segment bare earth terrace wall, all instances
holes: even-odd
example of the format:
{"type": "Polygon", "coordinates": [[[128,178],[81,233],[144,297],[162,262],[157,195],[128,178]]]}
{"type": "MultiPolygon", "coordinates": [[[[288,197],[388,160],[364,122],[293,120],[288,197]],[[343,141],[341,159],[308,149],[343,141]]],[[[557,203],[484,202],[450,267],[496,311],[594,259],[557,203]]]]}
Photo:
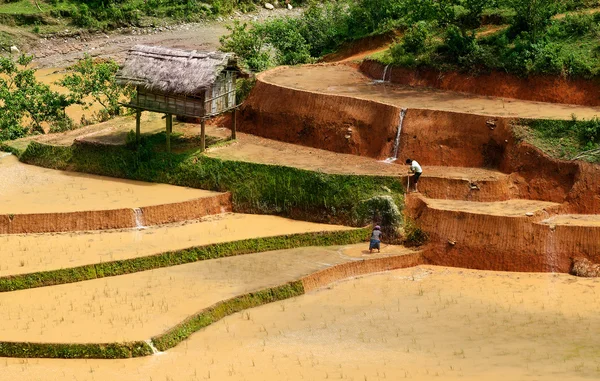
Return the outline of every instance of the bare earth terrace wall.
{"type": "Polygon", "coordinates": [[[543,212],[530,217],[524,216],[512,217],[470,213],[459,211],[433,209],[417,197],[411,195],[407,200],[407,214],[428,234],[430,241],[424,253],[426,262],[437,265],[503,271],[544,272],[569,272],[573,258],[584,257],[595,263],[600,262],[600,227],[560,225],[556,226],[540,222],[559,210],[543,212]]]}
{"type": "MultiPolygon", "coordinates": [[[[18,234],[99,230],[132,228],[136,227],[136,219],[134,209],[116,209],[112,210],[82,211],[78,212],[0,215],[0,234],[18,234]]],[[[190,200],[179,203],[142,207],[143,222],[146,226],[197,219],[205,216],[232,211],[231,193],[223,193],[214,196],[190,200]]]]}
{"type": "Polygon", "coordinates": [[[280,141],[329,150],[335,152],[358,155],[381,159],[391,155],[401,111],[396,107],[371,101],[342,96],[322,94],[283,87],[268,83],[265,79],[266,72],[258,76],[257,83],[241,110],[238,127],[240,131],[280,141]]]}
{"type": "MultiPolygon", "coordinates": [[[[387,72],[391,82],[403,85],[431,87],[446,90],[490,96],[545,102],[593,106],[600,106],[600,80],[568,79],[556,76],[534,76],[526,78],[522,78],[502,72],[496,72],[476,76],[455,72],[442,72],[431,69],[411,69],[399,67],[392,67],[387,72]]],[[[364,60],[360,67],[362,72],[372,78],[378,79],[382,78],[385,66],[378,62],[370,60],[364,60]]]]}
{"type": "Polygon", "coordinates": [[[420,109],[408,109],[404,121],[400,141],[399,158],[405,157],[418,158],[421,164],[435,166],[480,167],[497,168],[501,163],[507,146],[513,143],[513,136],[510,124],[510,119],[471,114],[444,111],[420,109]]]}

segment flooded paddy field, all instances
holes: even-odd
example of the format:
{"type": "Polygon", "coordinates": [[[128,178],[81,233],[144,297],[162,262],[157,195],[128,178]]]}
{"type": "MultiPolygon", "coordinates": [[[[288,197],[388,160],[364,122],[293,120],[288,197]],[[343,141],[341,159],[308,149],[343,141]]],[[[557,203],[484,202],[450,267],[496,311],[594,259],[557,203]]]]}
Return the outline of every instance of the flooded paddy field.
{"type": "Polygon", "coordinates": [[[164,353],[145,358],[126,360],[83,360],[3,359],[0,363],[0,374],[12,380],[54,380],[58,379],[95,380],[287,380],[311,379],[384,380],[395,379],[442,380],[550,380],[559,379],[580,380],[597,378],[600,371],[597,330],[600,323],[598,316],[600,281],[555,274],[502,273],[427,266],[421,266],[344,281],[300,297],[263,306],[232,315],[202,330],[180,345],[164,353]]]}
{"type": "Polygon", "coordinates": [[[155,183],[147,183],[72,172],[54,170],[23,164],[13,154],[0,158],[0,214],[51,213],[62,213],[79,211],[102,210],[124,208],[131,208],[180,202],[217,195],[219,193],[202,190],[155,183]]]}
{"type": "Polygon", "coordinates": [[[218,215],[207,216],[199,220],[155,226],[144,229],[128,229],[107,231],[17,235],[0,235],[0,244],[2,255],[0,266],[0,276],[5,276],[67,268],[112,261],[141,257],[198,246],[246,239],[290,234],[352,229],[345,226],[320,224],[293,220],[274,216],[225,213],[218,215]]]}
{"type": "MultiPolygon", "coordinates": [[[[266,288],[278,286],[339,264],[359,260],[366,248],[365,244],[350,246],[310,247],[275,251],[210,260],[118,276],[75,283],[10,292],[0,293],[0,341],[17,341],[53,343],[97,343],[145,340],[162,333],[194,314],[220,301],[266,288]]],[[[390,246],[381,254],[368,256],[373,257],[413,253],[407,248],[390,246]]]]}

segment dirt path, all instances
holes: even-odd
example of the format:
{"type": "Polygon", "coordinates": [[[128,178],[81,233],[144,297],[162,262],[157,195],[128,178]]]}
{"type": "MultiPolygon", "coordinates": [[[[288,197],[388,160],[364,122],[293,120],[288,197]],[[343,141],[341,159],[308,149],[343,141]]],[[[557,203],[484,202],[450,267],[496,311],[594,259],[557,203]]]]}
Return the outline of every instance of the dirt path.
{"type": "Polygon", "coordinates": [[[600,108],[560,104],[556,104],[490,97],[480,96],[440,90],[394,85],[387,83],[375,83],[356,69],[346,65],[308,65],[302,66],[277,68],[261,74],[261,78],[267,82],[286,87],[328,94],[334,94],[375,101],[401,107],[438,110],[496,116],[549,119],[571,119],[573,115],[579,118],[589,119],[600,113],[600,108]]]}
{"type": "Polygon", "coordinates": [[[173,48],[204,50],[216,50],[220,47],[219,38],[228,33],[226,26],[233,23],[234,18],[243,22],[260,21],[281,16],[298,16],[302,9],[296,8],[291,11],[279,8],[272,11],[261,8],[257,12],[246,14],[238,14],[225,20],[177,25],[173,26],[138,29],[127,29],[106,34],[84,34],[68,37],[61,37],[43,38],[34,43],[28,53],[33,53],[36,58],[35,62],[42,68],[51,67],[67,67],[83,57],[87,53],[93,57],[106,58],[113,58],[119,62],[123,60],[128,49],[137,44],[160,45],[173,48]]]}
{"type": "Polygon", "coordinates": [[[432,380],[587,380],[598,378],[597,358],[598,336],[591,334],[598,326],[597,312],[600,307],[597,295],[600,281],[555,274],[502,273],[422,266],[341,282],[327,289],[232,315],[196,333],[185,343],[161,355],[129,360],[88,360],[6,359],[0,362],[0,373],[14,381],[73,379],[82,381],[103,380],[163,380],[182,381],[212,379],[221,380],[260,380],[339,379],[370,380],[399,379],[432,380]]]}
{"type": "MultiPolygon", "coordinates": [[[[361,259],[366,248],[366,244],[345,247],[307,248],[284,250],[211,260],[120,276],[77,283],[0,294],[0,341],[63,342],[67,343],[114,342],[144,340],[161,333],[201,310],[219,301],[264,288],[280,285],[334,265],[361,259]]],[[[369,257],[413,253],[408,248],[388,246],[383,252],[369,257]]]]}
{"type": "Polygon", "coordinates": [[[123,208],[131,208],[179,202],[206,197],[210,197],[220,194],[215,192],[156,183],[147,183],[136,181],[118,179],[72,172],[60,171],[23,164],[14,155],[0,158],[0,214],[49,213],[56,212],[60,213],[93,210],[103,210],[123,208]]]}

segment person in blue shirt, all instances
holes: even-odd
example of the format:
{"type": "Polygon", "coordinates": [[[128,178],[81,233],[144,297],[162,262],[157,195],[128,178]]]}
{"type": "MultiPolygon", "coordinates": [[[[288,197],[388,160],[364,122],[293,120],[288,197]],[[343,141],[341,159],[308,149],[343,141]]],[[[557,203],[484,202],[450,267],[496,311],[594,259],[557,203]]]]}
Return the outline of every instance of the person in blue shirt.
{"type": "Polygon", "coordinates": [[[378,253],[380,252],[380,247],[382,234],[381,229],[379,225],[376,225],[373,230],[370,239],[369,251],[370,255],[373,251],[373,250],[377,249],[378,253]]]}

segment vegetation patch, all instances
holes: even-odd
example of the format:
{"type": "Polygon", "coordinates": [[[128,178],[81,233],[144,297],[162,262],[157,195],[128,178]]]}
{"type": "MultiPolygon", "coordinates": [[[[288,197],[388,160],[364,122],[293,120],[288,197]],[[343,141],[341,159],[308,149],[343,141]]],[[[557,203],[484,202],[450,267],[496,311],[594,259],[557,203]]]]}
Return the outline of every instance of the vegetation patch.
{"type": "Polygon", "coordinates": [[[152,338],[152,341],[158,350],[163,351],[172,348],[199,330],[229,315],[243,310],[278,301],[298,296],[304,294],[304,289],[301,281],[296,281],[285,285],[271,288],[233,298],[216,304],[187,319],[165,333],[152,338]]]}
{"type": "Polygon", "coordinates": [[[0,292],[4,292],[69,283],[127,274],[159,268],[173,266],[205,260],[262,252],[311,246],[327,246],[353,244],[362,242],[367,235],[369,229],[354,229],[352,230],[313,233],[304,233],[272,237],[257,238],[190,248],[178,251],[163,253],[151,256],[87,265],[78,267],[4,277],[0,277],[0,292]]]}
{"type": "Polygon", "coordinates": [[[151,348],[147,343],[140,341],[141,342],[119,343],[93,344],[32,343],[20,342],[0,342],[0,357],[29,358],[58,358],[69,359],[73,358],[84,359],[113,359],[137,357],[147,356],[153,353],[151,348]]]}
{"type": "Polygon", "coordinates": [[[574,118],[570,120],[529,120],[523,119],[515,123],[514,130],[519,138],[539,148],[551,156],[560,159],[569,160],[578,159],[596,163],[600,162],[600,119],[596,118],[588,120],[578,120],[574,118]]]}
{"type": "Polygon", "coordinates": [[[354,226],[364,226],[372,222],[370,216],[359,213],[361,201],[380,195],[390,195],[402,210],[404,186],[395,178],[379,176],[338,175],[315,172],[288,167],[233,161],[228,161],[207,157],[197,151],[178,153],[157,152],[154,148],[158,143],[156,139],[143,139],[141,146],[136,150],[115,146],[94,146],[79,142],[69,147],[53,146],[32,142],[19,158],[24,162],[54,169],[69,170],[121,178],[163,183],[222,192],[227,191],[232,193],[233,205],[236,212],[278,215],[315,222],[336,223],[354,226]]]}

